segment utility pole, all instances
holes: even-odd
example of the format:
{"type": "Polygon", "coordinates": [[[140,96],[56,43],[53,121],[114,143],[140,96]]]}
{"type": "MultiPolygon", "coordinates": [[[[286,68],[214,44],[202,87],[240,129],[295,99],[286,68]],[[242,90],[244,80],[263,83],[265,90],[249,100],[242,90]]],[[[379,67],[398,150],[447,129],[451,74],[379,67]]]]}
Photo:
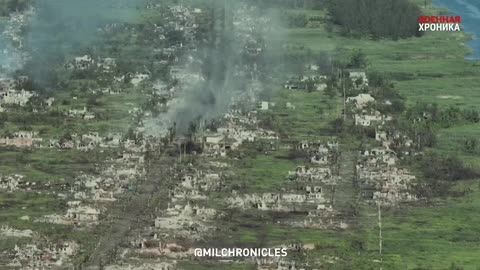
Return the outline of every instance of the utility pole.
{"type": "Polygon", "coordinates": [[[378,216],[379,235],[379,245],[380,263],[380,270],[383,270],[383,258],[382,249],[383,245],[382,236],[382,230],[381,211],[381,205],[380,200],[377,200],[378,216]]]}
{"type": "Polygon", "coordinates": [[[346,95],[345,82],[344,73],[343,69],[340,69],[340,75],[342,87],[343,93],[343,120],[346,121],[346,95]]]}
{"type": "Polygon", "coordinates": [[[183,162],[182,161],[182,145],[180,139],[178,143],[177,144],[177,145],[179,152],[179,163],[183,162]]]}
{"type": "Polygon", "coordinates": [[[336,185],[333,185],[332,188],[332,199],[331,197],[332,204],[332,208],[335,204],[335,197],[336,189],[336,185]]]}
{"type": "Polygon", "coordinates": [[[183,156],[185,160],[186,158],[186,150],[187,142],[185,141],[183,145],[184,145],[183,152],[183,156]]]}
{"type": "Polygon", "coordinates": [[[343,113],[344,111],[343,116],[343,120],[346,121],[346,97],[345,84],[343,76],[343,73],[342,75],[342,79],[343,95],[343,108],[344,106],[343,113]]]}

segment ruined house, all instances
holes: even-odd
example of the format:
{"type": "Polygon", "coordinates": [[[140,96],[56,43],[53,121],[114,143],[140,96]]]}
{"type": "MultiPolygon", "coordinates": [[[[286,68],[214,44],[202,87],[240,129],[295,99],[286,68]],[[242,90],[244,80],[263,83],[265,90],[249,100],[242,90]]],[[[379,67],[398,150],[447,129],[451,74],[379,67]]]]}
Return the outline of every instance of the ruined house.
{"type": "Polygon", "coordinates": [[[370,103],[376,102],[375,101],[375,99],[369,94],[359,94],[358,96],[352,97],[348,97],[346,101],[347,103],[351,103],[355,105],[358,108],[364,108],[370,103]]]}
{"type": "Polygon", "coordinates": [[[0,92],[3,92],[9,90],[9,89],[13,89],[15,85],[15,80],[11,78],[0,78],[0,92]]]}
{"type": "Polygon", "coordinates": [[[260,105],[260,110],[265,111],[269,110],[269,102],[265,101],[262,101],[260,105]]]}
{"type": "Polygon", "coordinates": [[[24,176],[15,174],[15,175],[4,176],[0,175],[0,188],[1,190],[14,191],[20,188],[20,184],[23,180],[24,176]]]}
{"type": "Polygon", "coordinates": [[[73,267],[69,262],[75,254],[79,251],[80,247],[76,242],[70,241],[64,241],[47,245],[43,247],[38,246],[35,244],[28,244],[19,246],[15,245],[13,257],[12,261],[8,265],[15,268],[22,269],[46,269],[69,268],[73,267]]]}
{"type": "Polygon", "coordinates": [[[285,90],[286,89],[293,90],[305,90],[306,88],[306,83],[301,81],[300,79],[290,79],[292,80],[287,80],[284,85],[285,90]]]}
{"type": "Polygon", "coordinates": [[[325,83],[316,83],[314,86],[317,91],[325,91],[326,88],[327,90],[328,85],[325,83]]]}
{"type": "Polygon", "coordinates": [[[361,115],[357,114],[354,116],[355,120],[355,125],[359,126],[363,126],[366,127],[382,123],[382,122],[384,119],[385,118],[381,115],[361,115]]]}
{"type": "Polygon", "coordinates": [[[87,206],[82,206],[80,201],[73,201],[68,203],[69,207],[70,207],[65,215],[65,218],[74,222],[75,223],[79,224],[83,224],[96,223],[100,214],[100,211],[94,208],[87,206]]]}
{"type": "Polygon", "coordinates": [[[363,81],[362,82],[362,84],[357,87],[368,86],[368,82],[369,82],[365,71],[354,70],[350,70],[349,73],[349,77],[354,83],[354,84],[359,80],[363,81]]]}
{"type": "Polygon", "coordinates": [[[310,157],[310,162],[314,164],[325,165],[329,163],[329,158],[328,154],[317,153],[310,157]]]}
{"type": "Polygon", "coordinates": [[[138,73],[133,76],[132,77],[130,82],[135,86],[137,86],[142,82],[150,78],[150,75],[148,74],[144,74],[138,73]]]}
{"type": "Polygon", "coordinates": [[[179,205],[172,207],[169,206],[162,214],[162,216],[156,218],[154,222],[155,228],[160,228],[163,230],[176,230],[180,234],[187,235],[191,237],[199,237],[199,233],[206,232],[212,228],[205,223],[206,222],[214,218],[217,214],[215,209],[203,207],[196,205],[192,206],[189,202],[185,206],[179,205]]]}
{"type": "Polygon", "coordinates": [[[98,61],[97,66],[98,67],[103,70],[103,72],[107,73],[111,73],[116,67],[116,59],[112,58],[103,58],[98,61]]]}
{"type": "Polygon", "coordinates": [[[70,117],[81,118],[81,119],[90,120],[95,118],[95,114],[91,112],[88,111],[86,107],[83,107],[83,109],[70,109],[66,115],[70,117]]]}
{"type": "Polygon", "coordinates": [[[396,162],[397,158],[397,154],[393,151],[389,149],[383,148],[375,148],[370,150],[366,150],[361,153],[367,163],[374,164],[381,162],[389,166],[394,165],[396,162]]]}
{"type": "Polygon", "coordinates": [[[205,153],[213,155],[218,156],[218,155],[223,157],[226,156],[227,151],[235,149],[240,145],[242,141],[238,141],[234,138],[222,135],[213,135],[209,136],[205,136],[204,139],[203,144],[203,148],[205,153]]]}
{"type": "Polygon", "coordinates": [[[70,69],[81,70],[85,70],[91,67],[94,63],[95,62],[92,57],[88,55],[86,55],[79,57],[75,57],[72,62],[66,65],[65,68],[70,69]]]}
{"type": "Polygon", "coordinates": [[[33,93],[23,90],[19,91],[12,89],[7,89],[9,90],[1,91],[0,94],[0,105],[3,104],[12,104],[21,106],[25,106],[30,99],[33,95],[33,93]]]}
{"type": "Polygon", "coordinates": [[[18,131],[20,132],[15,132],[12,137],[8,137],[0,138],[0,145],[10,146],[23,147],[31,147],[39,143],[43,140],[42,138],[38,138],[38,133],[36,132],[24,131],[18,131]]]}
{"type": "Polygon", "coordinates": [[[33,236],[34,235],[33,231],[29,229],[23,230],[19,230],[3,225],[0,230],[0,234],[1,236],[12,237],[24,237],[29,238],[33,236]]]}
{"type": "Polygon", "coordinates": [[[387,141],[388,139],[388,135],[386,131],[381,130],[378,128],[376,129],[375,130],[375,140],[378,141],[382,142],[383,141],[387,141]]]}

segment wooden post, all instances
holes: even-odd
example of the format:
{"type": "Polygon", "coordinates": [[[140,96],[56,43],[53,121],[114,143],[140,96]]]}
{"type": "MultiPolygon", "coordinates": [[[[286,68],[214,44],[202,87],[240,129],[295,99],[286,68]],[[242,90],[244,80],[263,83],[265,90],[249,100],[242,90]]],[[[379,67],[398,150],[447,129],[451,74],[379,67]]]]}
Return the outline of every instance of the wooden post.
{"type": "Polygon", "coordinates": [[[380,201],[377,201],[378,215],[379,236],[379,246],[380,264],[380,270],[384,269],[383,268],[383,257],[382,250],[383,246],[382,235],[382,229],[381,212],[381,208],[380,201]]]}
{"type": "Polygon", "coordinates": [[[346,95],[345,84],[343,74],[342,75],[342,79],[343,95],[343,107],[344,107],[343,111],[344,121],[346,121],[346,95]]]}
{"type": "Polygon", "coordinates": [[[181,164],[182,160],[182,147],[180,142],[178,143],[179,157],[179,161],[181,164]]]}
{"type": "Polygon", "coordinates": [[[339,77],[341,81],[343,93],[343,120],[346,121],[346,92],[345,88],[344,73],[342,69],[340,69],[338,70],[339,74],[339,77]]]}

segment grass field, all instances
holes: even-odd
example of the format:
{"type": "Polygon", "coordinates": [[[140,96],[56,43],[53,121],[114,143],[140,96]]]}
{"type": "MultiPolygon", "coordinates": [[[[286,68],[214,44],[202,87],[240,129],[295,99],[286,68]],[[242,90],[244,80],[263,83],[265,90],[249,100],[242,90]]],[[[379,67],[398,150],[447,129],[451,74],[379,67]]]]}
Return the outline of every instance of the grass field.
{"type": "Polygon", "coordinates": [[[239,169],[235,176],[245,182],[245,184],[248,190],[255,192],[270,192],[280,187],[285,180],[289,172],[295,169],[297,164],[293,161],[288,159],[279,152],[272,152],[271,154],[267,155],[260,153],[252,158],[247,158],[245,162],[241,165],[239,165],[239,169]]]}
{"type": "MultiPolygon", "coordinates": [[[[465,269],[478,269],[480,262],[478,255],[480,251],[480,232],[478,227],[479,217],[475,213],[480,209],[479,192],[476,181],[468,186],[475,189],[472,193],[459,199],[448,199],[432,207],[420,207],[393,209],[386,212],[383,227],[385,261],[398,267],[406,266],[402,269],[447,269],[452,263],[465,266],[465,269]]],[[[372,232],[371,238],[376,239],[376,233],[372,232]]]]}
{"type": "Polygon", "coordinates": [[[288,139],[293,141],[312,140],[318,140],[324,137],[328,137],[331,133],[331,129],[330,122],[340,115],[342,108],[340,98],[329,98],[321,92],[317,91],[310,93],[302,91],[295,91],[281,89],[273,99],[276,105],[271,112],[276,122],[275,123],[277,130],[288,135],[288,139]],[[290,102],[296,109],[286,108],[286,102],[290,102]]]}
{"type": "Polygon", "coordinates": [[[469,166],[478,168],[480,163],[480,149],[471,150],[465,147],[465,141],[467,138],[472,139],[476,139],[480,138],[480,124],[472,124],[470,125],[461,125],[457,126],[447,129],[442,129],[438,134],[438,141],[436,149],[446,154],[456,154],[460,156],[469,166]]]}

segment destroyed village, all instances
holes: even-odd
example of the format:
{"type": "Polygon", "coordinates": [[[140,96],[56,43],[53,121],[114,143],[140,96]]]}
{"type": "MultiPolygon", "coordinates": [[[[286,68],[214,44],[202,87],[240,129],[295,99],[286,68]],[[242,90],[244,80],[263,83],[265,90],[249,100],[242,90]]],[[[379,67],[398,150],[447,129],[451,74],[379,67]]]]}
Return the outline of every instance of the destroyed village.
{"type": "Polygon", "coordinates": [[[429,0],[0,0],[0,270],[177,270],[255,270],[478,270],[480,265],[480,61],[466,58],[472,51],[467,42],[473,38],[466,32],[418,32],[418,16],[449,14],[447,9],[429,0]],[[268,250],[268,255],[251,251],[268,250]]]}

